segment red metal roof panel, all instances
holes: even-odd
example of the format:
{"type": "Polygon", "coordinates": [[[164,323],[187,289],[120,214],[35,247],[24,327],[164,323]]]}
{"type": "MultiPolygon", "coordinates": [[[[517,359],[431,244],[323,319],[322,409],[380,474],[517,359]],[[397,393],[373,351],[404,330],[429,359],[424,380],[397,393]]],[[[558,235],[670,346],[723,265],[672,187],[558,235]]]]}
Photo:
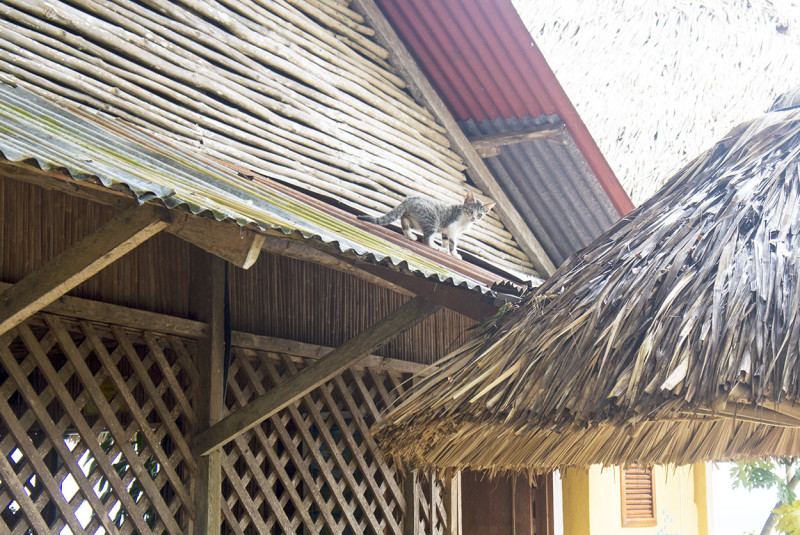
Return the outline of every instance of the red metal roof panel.
{"type": "Polygon", "coordinates": [[[458,121],[521,118],[557,114],[565,124],[568,132],[604,191],[619,214],[625,214],[634,206],[620,184],[509,0],[378,0],[379,4],[391,22],[458,121]]]}

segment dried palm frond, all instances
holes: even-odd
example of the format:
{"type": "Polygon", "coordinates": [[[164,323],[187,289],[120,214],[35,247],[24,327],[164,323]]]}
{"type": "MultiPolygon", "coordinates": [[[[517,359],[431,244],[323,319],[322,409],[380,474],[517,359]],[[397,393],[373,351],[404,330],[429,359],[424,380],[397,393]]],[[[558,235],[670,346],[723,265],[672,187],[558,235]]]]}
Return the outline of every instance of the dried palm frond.
{"type": "Polygon", "coordinates": [[[783,109],[741,125],[673,177],[660,192],[567,262],[514,311],[489,323],[482,333],[438,363],[438,370],[413,387],[375,428],[379,439],[391,455],[417,465],[498,470],[525,469],[536,472],[564,466],[637,462],[681,463],[800,453],[800,138],[800,109],[783,109]]]}

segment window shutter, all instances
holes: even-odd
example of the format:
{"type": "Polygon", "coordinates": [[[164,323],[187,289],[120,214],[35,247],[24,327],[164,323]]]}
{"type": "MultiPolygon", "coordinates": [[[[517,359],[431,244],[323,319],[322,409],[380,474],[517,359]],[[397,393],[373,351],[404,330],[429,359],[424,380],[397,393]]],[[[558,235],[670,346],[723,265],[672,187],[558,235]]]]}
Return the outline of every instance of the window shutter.
{"type": "Polygon", "coordinates": [[[653,470],[652,466],[631,465],[626,468],[621,468],[621,514],[623,527],[640,527],[653,526],[657,525],[653,470]]]}

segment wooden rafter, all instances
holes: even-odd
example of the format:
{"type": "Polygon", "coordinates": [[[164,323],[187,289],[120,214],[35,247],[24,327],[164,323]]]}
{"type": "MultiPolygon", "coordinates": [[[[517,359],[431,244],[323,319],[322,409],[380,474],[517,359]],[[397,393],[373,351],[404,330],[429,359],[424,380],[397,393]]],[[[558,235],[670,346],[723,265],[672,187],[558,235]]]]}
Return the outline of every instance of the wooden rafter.
{"type": "Polygon", "coordinates": [[[207,455],[301,398],[354,364],[376,348],[384,344],[404,330],[434,313],[440,307],[433,302],[417,297],[408,302],[363,332],[329,353],[290,379],[253,400],[246,406],[227,416],[205,431],[198,434],[193,443],[193,450],[200,455],[207,455]]]}
{"type": "Polygon", "coordinates": [[[555,271],[555,267],[543,248],[475,149],[460,128],[447,107],[420,68],[407,48],[373,0],[353,0],[351,6],[364,15],[370,26],[376,30],[376,38],[388,49],[392,51],[390,61],[407,75],[410,90],[414,96],[426,104],[445,128],[449,140],[455,149],[464,159],[469,174],[477,186],[497,203],[496,211],[536,268],[544,275],[550,275],[555,271]]]}
{"type": "Polygon", "coordinates": [[[558,143],[564,144],[565,134],[566,133],[565,126],[562,122],[551,124],[537,125],[522,131],[471,137],[470,142],[473,147],[482,158],[485,158],[499,155],[501,147],[533,140],[546,140],[558,143]]]}
{"type": "Polygon", "coordinates": [[[0,295],[0,334],[4,333],[95,274],[168,226],[168,210],[146,205],[129,209],[46,264],[36,269],[0,295]]]}

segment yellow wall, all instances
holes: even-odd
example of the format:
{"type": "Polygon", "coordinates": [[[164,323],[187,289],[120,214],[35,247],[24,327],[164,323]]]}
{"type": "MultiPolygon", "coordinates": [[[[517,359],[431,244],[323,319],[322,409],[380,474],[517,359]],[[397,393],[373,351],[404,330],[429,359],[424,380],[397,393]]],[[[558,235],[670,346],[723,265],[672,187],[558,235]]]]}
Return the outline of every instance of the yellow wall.
{"type": "Polygon", "coordinates": [[[616,467],[603,468],[594,465],[588,470],[566,470],[562,475],[562,492],[564,535],[708,535],[706,479],[705,465],[674,467],[655,466],[655,492],[657,525],[653,527],[622,528],[621,520],[620,468],[616,467]]]}

